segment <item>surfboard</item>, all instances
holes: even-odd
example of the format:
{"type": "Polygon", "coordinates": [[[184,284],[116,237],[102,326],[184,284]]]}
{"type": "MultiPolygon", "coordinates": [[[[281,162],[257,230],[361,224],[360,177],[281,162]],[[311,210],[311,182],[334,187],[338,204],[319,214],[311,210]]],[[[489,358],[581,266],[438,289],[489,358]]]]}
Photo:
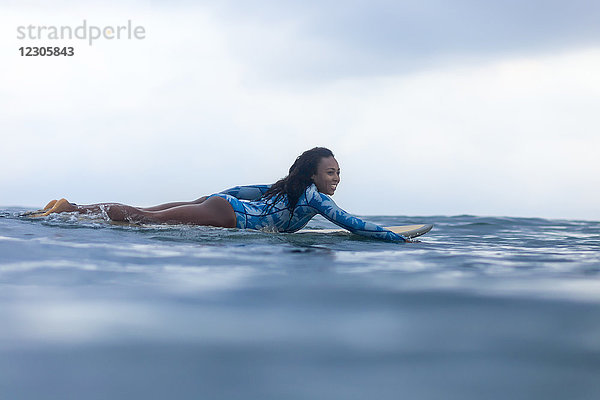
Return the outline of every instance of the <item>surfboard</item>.
{"type": "MultiPolygon", "coordinates": [[[[425,234],[433,228],[433,224],[419,224],[415,225],[391,226],[384,227],[384,228],[393,232],[399,234],[408,238],[412,238],[420,236],[425,234]]],[[[346,233],[350,232],[346,230],[341,228],[335,228],[331,229],[303,229],[295,233],[310,233],[325,234],[346,233]]]]}

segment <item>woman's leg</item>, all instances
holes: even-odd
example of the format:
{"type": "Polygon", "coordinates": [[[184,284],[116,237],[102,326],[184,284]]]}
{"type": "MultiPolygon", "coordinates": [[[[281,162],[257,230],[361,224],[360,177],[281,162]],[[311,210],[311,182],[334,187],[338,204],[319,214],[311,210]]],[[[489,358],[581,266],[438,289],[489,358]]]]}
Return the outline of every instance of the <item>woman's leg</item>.
{"type": "Polygon", "coordinates": [[[159,205],[150,207],[146,207],[140,208],[141,210],[148,211],[160,211],[184,205],[196,204],[200,204],[206,200],[208,196],[204,196],[196,200],[188,202],[173,202],[159,205]]]}
{"type": "Polygon", "coordinates": [[[236,227],[236,217],[232,206],[228,201],[220,197],[211,197],[199,204],[186,204],[165,209],[166,210],[150,211],[144,209],[118,204],[105,204],[103,207],[109,218],[114,221],[144,222],[159,223],[190,224],[231,228],[236,227]]]}
{"type": "Polygon", "coordinates": [[[223,198],[216,196],[207,199],[203,198],[198,199],[199,203],[193,202],[156,211],[149,210],[116,203],[103,203],[88,205],[77,205],[70,203],[64,198],[54,202],[41,216],[45,216],[52,213],[71,212],[106,212],[109,218],[114,221],[190,224],[232,228],[236,226],[236,217],[233,208],[229,202],[223,198]]]}
{"type": "MultiPolygon", "coordinates": [[[[65,199],[58,200],[51,200],[43,209],[30,213],[31,216],[46,216],[52,213],[69,212],[99,212],[108,205],[118,205],[118,203],[103,203],[88,205],[77,205],[70,203],[65,199]]],[[[150,207],[140,208],[142,207],[136,207],[137,209],[147,211],[160,211],[184,205],[197,204],[203,203],[207,199],[207,195],[190,202],[173,202],[150,207]]]]}

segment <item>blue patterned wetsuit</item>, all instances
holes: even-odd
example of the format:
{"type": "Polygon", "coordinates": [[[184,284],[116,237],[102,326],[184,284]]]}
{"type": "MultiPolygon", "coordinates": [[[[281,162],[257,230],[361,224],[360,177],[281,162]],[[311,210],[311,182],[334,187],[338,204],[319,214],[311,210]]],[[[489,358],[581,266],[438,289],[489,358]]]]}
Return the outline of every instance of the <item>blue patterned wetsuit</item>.
{"type": "Polygon", "coordinates": [[[270,186],[266,185],[238,186],[213,195],[225,198],[232,206],[236,215],[236,227],[243,229],[269,229],[281,232],[295,232],[304,227],[316,214],[320,214],[330,221],[356,234],[391,241],[405,241],[404,237],[372,223],[366,222],[349,214],[337,206],[329,196],[319,192],[314,184],[305,189],[294,209],[292,216],[286,195],[276,203],[274,198],[266,200],[260,198],[270,186]]]}

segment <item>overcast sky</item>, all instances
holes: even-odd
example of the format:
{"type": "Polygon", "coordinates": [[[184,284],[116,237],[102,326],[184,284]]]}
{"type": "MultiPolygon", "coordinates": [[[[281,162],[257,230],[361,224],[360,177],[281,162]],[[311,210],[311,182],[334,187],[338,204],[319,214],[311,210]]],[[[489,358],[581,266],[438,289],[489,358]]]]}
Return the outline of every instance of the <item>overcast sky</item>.
{"type": "Polygon", "coordinates": [[[77,204],[111,200],[139,206],[195,198],[236,185],[273,182],[284,176],[296,156],[313,146],[327,146],[334,151],[342,169],[342,182],[334,198],[340,207],[359,215],[450,215],[463,214],[563,218],[600,220],[600,73],[600,3],[589,1],[280,1],[164,2],[156,1],[101,1],[1,1],[0,28],[1,69],[0,80],[0,206],[41,206],[53,198],[66,197],[77,204]],[[85,40],[17,40],[17,26],[80,26],[85,18],[88,25],[103,27],[131,24],[145,28],[145,40],[98,40],[90,46],[85,40]],[[19,46],[74,46],[74,57],[20,57],[19,46]]]}

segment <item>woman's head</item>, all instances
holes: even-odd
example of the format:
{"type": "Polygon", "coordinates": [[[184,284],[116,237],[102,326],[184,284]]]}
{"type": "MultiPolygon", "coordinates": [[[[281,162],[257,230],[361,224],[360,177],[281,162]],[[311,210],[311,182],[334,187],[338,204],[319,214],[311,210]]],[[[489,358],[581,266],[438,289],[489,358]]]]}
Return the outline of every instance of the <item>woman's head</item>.
{"type": "Polygon", "coordinates": [[[290,168],[287,179],[297,180],[304,188],[314,183],[319,191],[326,194],[333,195],[334,192],[340,179],[339,174],[339,166],[332,153],[329,149],[321,147],[316,147],[306,151],[299,156],[290,168]]]}
{"type": "Polygon", "coordinates": [[[335,191],[340,180],[339,173],[340,172],[338,164],[331,150],[323,147],[316,147],[302,153],[295,161],[290,168],[288,176],[276,182],[265,195],[268,198],[285,194],[288,196],[288,200],[291,207],[295,207],[299,198],[307,187],[314,183],[319,191],[326,194],[332,195],[335,191]]]}

